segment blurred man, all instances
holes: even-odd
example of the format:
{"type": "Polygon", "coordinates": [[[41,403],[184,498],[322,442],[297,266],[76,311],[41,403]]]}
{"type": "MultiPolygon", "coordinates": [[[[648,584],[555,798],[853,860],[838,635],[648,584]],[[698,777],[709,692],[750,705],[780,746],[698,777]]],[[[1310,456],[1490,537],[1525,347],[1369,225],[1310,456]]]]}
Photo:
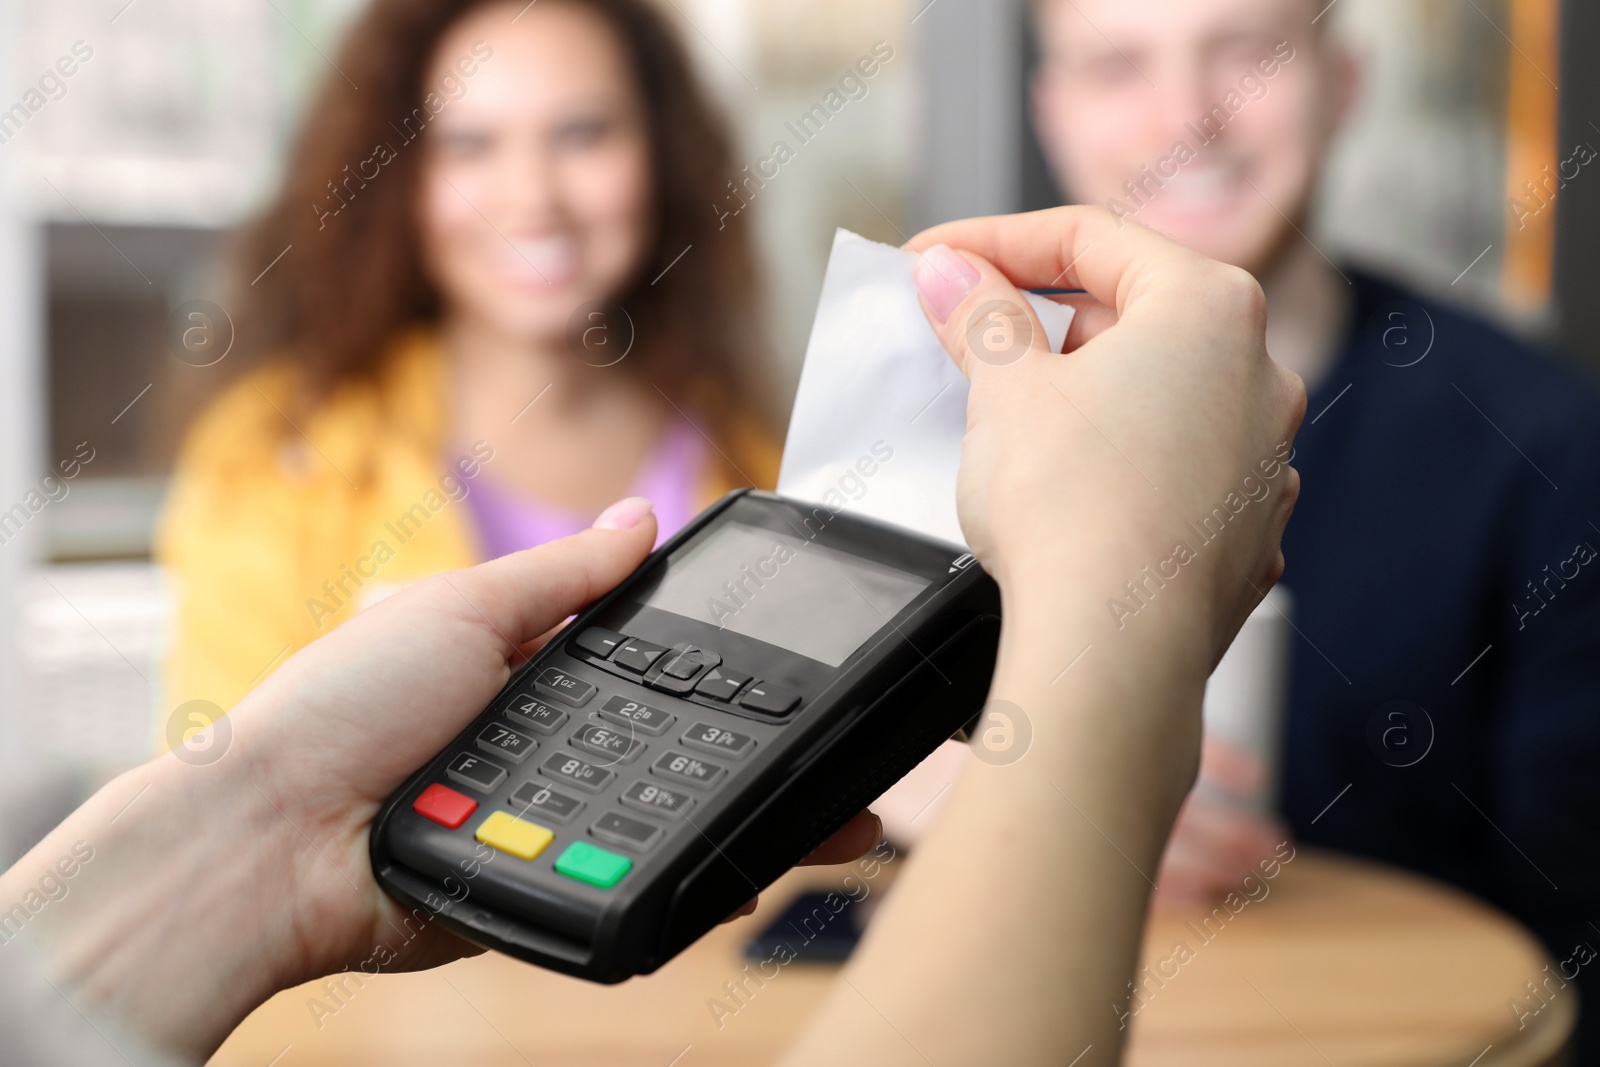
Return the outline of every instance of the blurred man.
{"type": "MultiPolygon", "coordinates": [[[[1099,204],[1257,275],[1269,298],[1268,350],[1305,378],[1312,396],[1295,455],[1305,489],[1284,543],[1295,616],[1280,812],[1298,840],[1383,859],[1452,882],[1510,911],[1539,932],[1556,960],[1595,959],[1600,917],[1600,659],[1600,401],[1588,383],[1481,320],[1330,259],[1307,236],[1318,176],[1356,90],[1357,67],[1326,30],[1325,0],[1037,0],[1034,10],[1043,59],[1032,90],[1037,133],[1057,177],[1073,201],[1099,204]],[[1423,492],[1401,489],[1401,472],[1422,473],[1423,492]]],[[[1278,826],[1240,810],[1191,797],[1158,877],[1163,894],[1223,893],[1278,839],[1278,826]]],[[[1509,1009],[1524,1024],[1573,981],[1600,987],[1584,970],[1532,988],[1509,1009]]],[[[1586,1041],[1584,1063],[1596,1062],[1595,1041],[1586,1041]]],[[[1236,758],[1229,779],[1248,782],[1236,758]]]]}

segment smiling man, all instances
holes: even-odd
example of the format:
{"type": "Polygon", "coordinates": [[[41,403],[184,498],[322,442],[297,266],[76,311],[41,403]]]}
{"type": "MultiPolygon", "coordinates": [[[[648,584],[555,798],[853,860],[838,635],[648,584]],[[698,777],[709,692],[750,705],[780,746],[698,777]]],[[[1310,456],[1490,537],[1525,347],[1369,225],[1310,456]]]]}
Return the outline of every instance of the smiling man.
{"type": "MultiPolygon", "coordinates": [[[[1536,930],[1559,961],[1600,936],[1600,870],[1592,846],[1600,832],[1600,571],[1576,564],[1600,547],[1600,404],[1590,384],[1486,322],[1332,259],[1307,236],[1320,173],[1358,91],[1359,69],[1321,16],[1327,0],[1036,0],[1034,11],[1042,60],[1032,88],[1037,134],[1060,185],[1074,202],[1098,204],[1257,275],[1269,298],[1268,349],[1313,389],[1294,460],[1305,481],[1300,504],[1284,542],[1295,617],[1280,815],[1297,839],[1399,863],[1457,884],[1507,909],[1536,930]]],[[[1163,895],[1221,895],[1281,839],[1285,828],[1227,805],[1190,798],[1158,876],[1163,895]]],[[[1597,1063],[1590,1010],[1581,1062],[1597,1063]]]]}

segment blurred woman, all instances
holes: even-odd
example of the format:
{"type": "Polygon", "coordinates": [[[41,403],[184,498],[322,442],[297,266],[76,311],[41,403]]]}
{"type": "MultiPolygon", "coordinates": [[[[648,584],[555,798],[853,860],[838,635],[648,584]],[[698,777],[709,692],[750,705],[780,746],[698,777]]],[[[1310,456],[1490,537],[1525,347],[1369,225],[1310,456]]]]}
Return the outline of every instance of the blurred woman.
{"type": "Polygon", "coordinates": [[[269,357],[222,396],[189,433],[159,534],[157,554],[177,583],[177,632],[163,712],[197,699],[228,708],[288,655],[388,591],[417,579],[585,529],[606,503],[634,493],[654,500],[664,538],[728,488],[774,481],[779,449],[747,398],[759,345],[750,239],[712,207],[733,171],[730,137],[665,18],[645,0],[376,0],[353,25],[325,86],[310,106],[278,197],[239,242],[243,300],[234,307],[241,343],[269,357]]]}

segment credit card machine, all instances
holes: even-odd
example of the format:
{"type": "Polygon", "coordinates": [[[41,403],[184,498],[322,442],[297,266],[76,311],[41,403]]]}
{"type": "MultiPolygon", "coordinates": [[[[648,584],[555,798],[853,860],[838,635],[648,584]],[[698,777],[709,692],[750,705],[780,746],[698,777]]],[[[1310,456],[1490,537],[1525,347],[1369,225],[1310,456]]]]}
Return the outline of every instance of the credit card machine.
{"type": "Polygon", "coordinates": [[[537,653],[472,724],[387,801],[370,832],[373,871],[387,892],[477,944],[586,980],[611,983],[654,971],[765,888],[980,712],[991,679],[1000,631],[999,589],[970,555],[955,547],[868,520],[756,491],[739,491],[710,507],[537,653]]]}

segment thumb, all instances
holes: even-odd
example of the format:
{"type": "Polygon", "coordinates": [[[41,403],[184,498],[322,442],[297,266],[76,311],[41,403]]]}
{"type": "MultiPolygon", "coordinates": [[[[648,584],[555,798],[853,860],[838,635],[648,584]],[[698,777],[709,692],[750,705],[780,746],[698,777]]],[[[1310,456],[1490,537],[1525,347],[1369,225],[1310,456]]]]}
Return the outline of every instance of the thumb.
{"type": "Polygon", "coordinates": [[[1005,366],[1020,360],[1027,352],[1049,353],[1048,337],[1027,299],[994,265],[976,254],[960,252],[940,243],[921,252],[913,273],[925,315],[958,368],[971,381],[987,366],[1005,366]]]}
{"type": "Polygon", "coordinates": [[[648,556],[656,539],[657,525],[649,500],[635,496],[616,503],[604,511],[591,529],[461,571],[450,576],[453,585],[500,635],[516,646],[538,637],[614,588],[648,556]]]}

